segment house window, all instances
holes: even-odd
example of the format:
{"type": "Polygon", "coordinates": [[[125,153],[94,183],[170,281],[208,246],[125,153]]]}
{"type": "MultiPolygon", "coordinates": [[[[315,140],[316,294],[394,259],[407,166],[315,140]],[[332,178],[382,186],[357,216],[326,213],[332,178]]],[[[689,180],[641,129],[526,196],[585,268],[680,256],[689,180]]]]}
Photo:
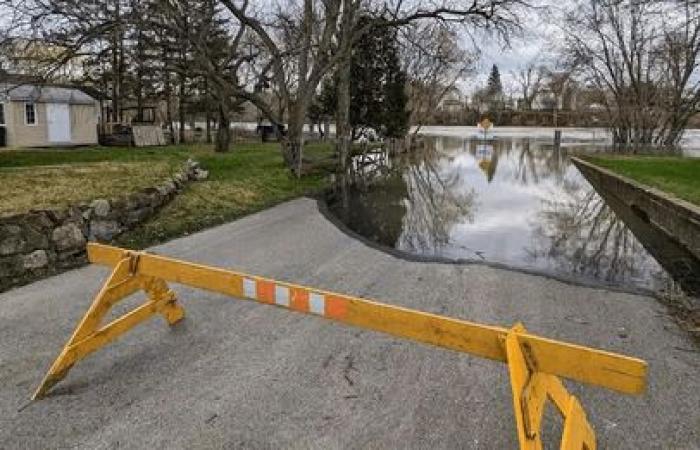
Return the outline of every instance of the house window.
{"type": "Polygon", "coordinates": [[[153,108],[144,108],[142,112],[142,121],[145,122],[151,123],[155,121],[155,117],[154,110],[153,108]]]}
{"type": "Polygon", "coordinates": [[[0,125],[4,125],[6,124],[5,119],[4,103],[1,103],[0,101],[0,125]]]}
{"type": "Polygon", "coordinates": [[[25,124],[28,125],[36,125],[37,121],[36,112],[36,105],[32,103],[26,103],[25,106],[25,124]]]}

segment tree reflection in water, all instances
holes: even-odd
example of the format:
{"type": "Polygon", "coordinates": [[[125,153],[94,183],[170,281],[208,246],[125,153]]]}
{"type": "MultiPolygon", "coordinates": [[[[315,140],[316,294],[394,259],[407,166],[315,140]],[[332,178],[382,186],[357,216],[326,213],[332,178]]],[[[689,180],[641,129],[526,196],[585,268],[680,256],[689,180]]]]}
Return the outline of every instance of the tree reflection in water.
{"type": "Polygon", "coordinates": [[[697,275],[691,276],[697,263],[673,243],[646,224],[624,205],[609,196],[603,197],[592,187],[576,182],[565,182],[559,196],[542,200],[543,206],[533,227],[533,247],[526,250],[533,260],[544,258],[548,260],[561,271],[606,281],[611,284],[619,284],[633,280],[641,280],[654,289],[677,292],[684,288],[692,293],[697,285],[697,275]],[[650,258],[647,252],[651,252],[659,261],[650,258]],[[680,282],[674,282],[668,271],[680,282]]]}
{"type": "Polygon", "coordinates": [[[640,262],[635,259],[642,247],[631,235],[629,231],[593,189],[582,189],[580,185],[567,182],[563,189],[564,195],[560,195],[556,198],[542,200],[543,207],[538,216],[539,221],[533,228],[535,247],[527,250],[531,258],[548,258],[567,272],[582,274],[612,282],[619,279],[640,276],[640,262]]]}
{"type": "Polygon", "coordinates": [[[431,142],[425,149],[392,159],[383,154],[372,157],[360,156],[355,158],[350,171],[345,177],[341,176],[336,184],[335,198],[331,202],[331,208],[351,229],[377,242],[396,248],[423,253],[439,254],[441,248],[449,243],[451,227],[457,223],[473,221],[474,191],[461,192],[457,187],[461,179],[459,171],[451,170],[450,156],[444,154],[431,142]]]}
{"type": "Polygon", "coordinates": [[[452,165],[451,156],[440,155],[436,147],[432,146],[414,157],[404,171],[403,179],[407,186],[407,195],[404,201],[406,212],[403,221],[403,231],[399,239],[398,248],[424,254],[440,255],[442,250],[450,241],[450,230],[456,223],[473,222],[475,206],[475,190],[459,190],[463,174],[452,165]]]}
{"type": "Polygon", "coordinates": [[[352,172],[339,179],[335,196],[328,201],[331,209],[349,228],[373,241],[414,254],[438,256],[447,258],[481,260],[575,278],[598,279],[612,284],[656,289],[669,287],[670,273],[686,287],[698,286],[699,263],[689,258],[675,245],[622,206],[616,206],[615,200],[597,193],[569,161],[566,148],[538,140],[505,138],[492,140],[438,137],[427,140],[428,146],[421,151],[390,157],[385,153],[377,152],[353,159],[352,172]]]}

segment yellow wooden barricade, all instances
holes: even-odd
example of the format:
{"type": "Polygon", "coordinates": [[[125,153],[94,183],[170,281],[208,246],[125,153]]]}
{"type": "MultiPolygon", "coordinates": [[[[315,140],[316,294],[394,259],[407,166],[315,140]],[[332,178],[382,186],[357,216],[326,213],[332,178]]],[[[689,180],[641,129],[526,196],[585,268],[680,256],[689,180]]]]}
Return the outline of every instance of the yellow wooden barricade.
{"type": "Polygon", "coordinates": [[[519,324],[510,329],[480,324],[380,303],[368,300],[155,255],[98,244],[88,244],[88,255],[91,262],[113,267],[113,271],[64,348],[51,367],[32,398],[39,399],[45,396],[49,389],[64,378],[74,364],[152,316],[161,314],[171,326],[184,317],[184,311],[166,282],[172,282],[270,304],[348,324],[507,363],[511,380],[517,431],[521,449],[542,449],[540,432],[545,402],[550,399],[565,419],[561,448],[567,450],[595,450],[595,435],[577,398],[569,394],[558,377],[562,377],[607,388],[628,394],[638,394],[644,391],[647,365],[644,361],[599,350],[553,340],[530,334],[519,324]],[[141,289],[148,298],[143,305],[103,326],[102,321],[113,305],[141,289]]]}

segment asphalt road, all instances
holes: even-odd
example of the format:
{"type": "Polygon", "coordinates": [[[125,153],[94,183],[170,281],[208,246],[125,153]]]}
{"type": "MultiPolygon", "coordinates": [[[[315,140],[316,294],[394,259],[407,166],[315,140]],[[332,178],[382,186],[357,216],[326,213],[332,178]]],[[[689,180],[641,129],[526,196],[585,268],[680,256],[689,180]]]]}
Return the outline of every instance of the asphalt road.
{"type": "MultiPolygon", "coordinates": [[[[185,321],[170,330],[160,318],[141,326],[117,342],[79,363],[47,399],[26,405],[31,394],[106,277],[107,270],[93,265],[0,294],[0,448],[170,448],[426,448],[517,449],[509,382],[505,365],[414,343],[259,304],[175,286],[187,314],[185,321]]],[[[153,252],[235,269],[490,324],[509,325],[520,320],[534,333],[640,357],[650,364],[649,388],[643,396],[626,396],[595,387],[566,383],[580,397],[603,449],[700,449],[700,359],[697,346],[678,328],[654,298],[571,285],[543,277],[477,265],[455,265],[406,261],[369,247],[340,231],[319,213],[315,200],[300,199],[222,226],[154,248],[153,252]]],[[[555,449],[560,425],[551,410],[545,436],[555,449]]]]}

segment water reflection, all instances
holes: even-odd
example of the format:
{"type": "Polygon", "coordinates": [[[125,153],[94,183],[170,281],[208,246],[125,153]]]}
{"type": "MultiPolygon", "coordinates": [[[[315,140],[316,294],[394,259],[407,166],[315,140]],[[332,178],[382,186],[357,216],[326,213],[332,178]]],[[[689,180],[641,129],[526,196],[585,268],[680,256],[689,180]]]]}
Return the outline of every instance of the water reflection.
{"type": "Polygon", "coordinates": [[[687,287],[697,288],[699,264],[671,242],[660,237],[645,224],[625,214],[626,207],[598,194],[569,161],[566,148],[559,148],[545,142],[525,139],[500,139],[491,141],[439,137],[431,140],[425,150],[395,157],[380,151],[354,159],[352,173],[341,179],[329,202],[332,211],[353,230],[379,243],[415,254],[452,259],[482,260],[550,273],[620,285],[659,289],[673,285],[671,273],[687,287]]]}
{"type": "Polygon", "coordinates": [[[594,189],[581,183],[562,183],[562,192],[552,193],[552,198],[543,200],[543,206],[538,215],[538,219],[531,224],[533,233],[532,246],[525,250],[534,263],[540,260],[565,272],[601,280],[612,283],[626,281],[633,284],[660,287],[665,283],[666,275],[657,262],[647,254],[644,247],[603,198],[598,195],[594,189]]]}
{"type": "Polygon", "coordinates": [[[474,189],[466,187],[462,173],[448,169],[455,161],[451,158],[440,158],[433,149],[416,156],[404,169],[402,179],[407,187],[407,195],[404,200],[406,211],[402,221],[402,228],[395,247],[419,253],[440,253],[451,244],[451,229],[459,223],[473,223],[475,210],[474,189]]]}

